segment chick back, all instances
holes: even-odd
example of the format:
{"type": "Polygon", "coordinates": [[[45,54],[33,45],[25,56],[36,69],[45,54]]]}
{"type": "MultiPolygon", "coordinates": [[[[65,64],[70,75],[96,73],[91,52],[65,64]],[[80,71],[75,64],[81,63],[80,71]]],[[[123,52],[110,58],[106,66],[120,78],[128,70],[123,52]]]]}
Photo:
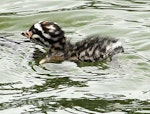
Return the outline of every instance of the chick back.
{"type": "Polygon", "coordinates": [[[118,53],[124,52],[124,50],[120,41],[117,39],[106,37],[90,37],[88,38],[87,38],[72,45],[68,52],[69,52],[68,55],[70,57],[76,57],[76,59],[83,61],[88,61],[93,62],[98,61],[102,61],[108,58],[110,58],[114,55],[118,53]]]}

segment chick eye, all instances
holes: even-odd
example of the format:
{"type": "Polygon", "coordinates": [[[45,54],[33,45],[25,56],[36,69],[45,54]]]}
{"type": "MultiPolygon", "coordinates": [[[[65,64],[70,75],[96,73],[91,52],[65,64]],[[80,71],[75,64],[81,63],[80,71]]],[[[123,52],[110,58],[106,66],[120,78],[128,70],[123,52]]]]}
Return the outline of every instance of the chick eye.
{"type": "Polygon", "coordinates": [[[34,29],[32,29],[32,33],[35,34],[36,34],[36,30],[34,29]]]}

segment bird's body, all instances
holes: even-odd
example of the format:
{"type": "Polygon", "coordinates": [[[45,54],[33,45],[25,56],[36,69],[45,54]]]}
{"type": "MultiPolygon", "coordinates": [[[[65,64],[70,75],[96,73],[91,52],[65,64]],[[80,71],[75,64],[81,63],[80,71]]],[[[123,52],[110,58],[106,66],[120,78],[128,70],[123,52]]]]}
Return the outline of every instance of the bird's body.
{"type": "Polygon", "coordinates": [[[84,61],[93,62],[107,60],[105,59],[110,58],[114,55],[118,53],[120,53],[124,51],[121,43],[118,39],[116,39],[108,37],[91,37],[84,39],[81,41],[74,43],[74,44],[67,41],[63,31],[62,30],[56,23],[44,21],[35,24],[29,29],[30,30],[21,34],[29,38],[34,42],[45,46],[49,48],[49,51],[45,58],[40,61],[41,65],[43,63],[55,61],[69,60],[74,61],[84,61]]]}
{"type": "Polygon", "coordinates": [[[116,39],[114,39],[106,37],[91,37],[87,38],[74,44],[67,44],[67,46],[65,50],[66,55],[67,59],[73,59],[83,61],[93,62],[97,61],[101,61],[106,59],[116,54],[117,53],[122,52],[123,50],[122,45],[121,47],[121,42],[116,39]]]}

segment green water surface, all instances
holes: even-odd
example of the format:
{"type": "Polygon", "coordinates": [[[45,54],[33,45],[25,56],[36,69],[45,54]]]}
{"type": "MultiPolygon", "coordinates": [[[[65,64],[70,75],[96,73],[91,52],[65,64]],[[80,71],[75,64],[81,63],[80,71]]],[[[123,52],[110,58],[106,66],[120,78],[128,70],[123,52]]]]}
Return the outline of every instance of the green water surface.
{"type": "Polygon", "coordinates": [[[0,3],[0,114],[102,114],[100,113],[109,114],[150,114],[150,0],[31,0],[1,0],[0,3]],[[123,43],[126,53],[115,56],[113,60],[103,63],[95,63],[91,64],[87,63],[77,63],[66,61],[59,63],[49,63],[42,65],[38,65],[37,63],[42,56],[39,52],[45,52],[43,47],[27,41],[27,39],[19,34],[23,31],[25,31],[33,24],[41,20],[53,21],[58,23],[66,33],[67,38],[73,42],[81,40],[91,35],[109,36],[119,38],[123,43]]]}

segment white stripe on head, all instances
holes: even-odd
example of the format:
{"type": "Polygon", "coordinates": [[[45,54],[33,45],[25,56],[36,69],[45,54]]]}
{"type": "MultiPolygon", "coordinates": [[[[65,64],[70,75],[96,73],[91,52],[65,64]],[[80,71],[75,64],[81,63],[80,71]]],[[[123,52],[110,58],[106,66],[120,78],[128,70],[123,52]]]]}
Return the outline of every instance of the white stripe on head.
{"type": "Polygon", "coordinates": [[[34,23],[34,27],[40,31],[42,32],[43,30],[40,23],[36,23],[35,25],[34,23]]]}
{"type": "Polygon", "coordinates": [[[48,39],[50,39],[51,38],[49,34],[44,33],[44,31],[42,27],[41,28],[41,23],[40,22],[35,24],[34,23],[34,28],[35,28],[41,32],[42,32],[43,36],[48,39]]]}

